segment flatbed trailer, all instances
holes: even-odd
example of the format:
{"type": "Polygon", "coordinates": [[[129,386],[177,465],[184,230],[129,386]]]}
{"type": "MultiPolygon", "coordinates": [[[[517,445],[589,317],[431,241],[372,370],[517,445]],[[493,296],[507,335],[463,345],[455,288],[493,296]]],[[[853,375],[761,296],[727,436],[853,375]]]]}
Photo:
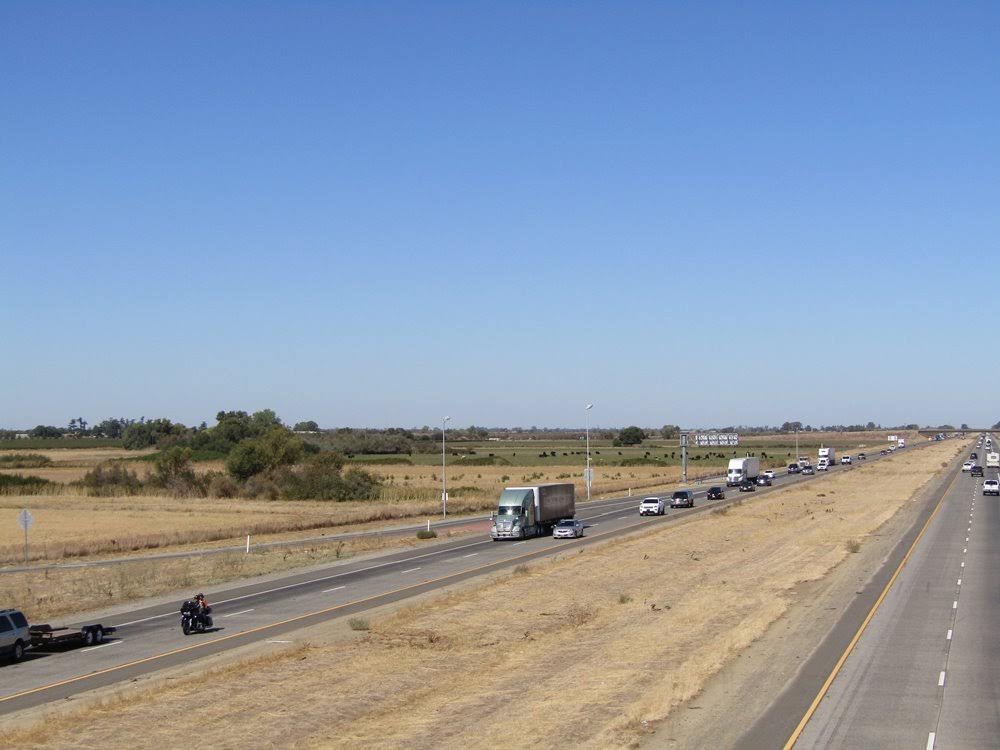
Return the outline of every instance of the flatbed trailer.
{"type": "Polygon", "coordinates": [[[29,628],[31,649],[67,648],[81,646],[90,646],[102,643],[106,637],[115,633],[117,628],[110,626],[104,626],[99,623],[72,628],[64,626],[53,626],[48,624],[34,625],[29,628]]]}

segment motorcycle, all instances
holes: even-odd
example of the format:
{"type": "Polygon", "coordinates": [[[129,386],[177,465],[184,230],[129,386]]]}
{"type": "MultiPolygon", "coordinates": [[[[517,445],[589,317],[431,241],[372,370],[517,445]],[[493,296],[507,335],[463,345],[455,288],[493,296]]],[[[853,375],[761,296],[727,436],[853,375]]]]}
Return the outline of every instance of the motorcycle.
{"type": "Polygon", "coordinates": [[[205,630],[213,627],[213,622],[210,614],[211,608],[209,607],[202,611],[201,607],[194,601],[189,600],[183,603],[181,610],[181,626],[184,634],[188,635],[192,632],[205,632],[205,630]]]}

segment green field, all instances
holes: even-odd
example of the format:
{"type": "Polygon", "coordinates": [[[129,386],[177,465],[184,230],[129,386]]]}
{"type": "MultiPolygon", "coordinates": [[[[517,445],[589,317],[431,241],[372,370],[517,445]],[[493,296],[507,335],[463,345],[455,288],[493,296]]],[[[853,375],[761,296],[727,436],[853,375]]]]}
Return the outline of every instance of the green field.
{"type": "MultiPolygon", "coordinates": [[[[506,440],[498,442],[454,442],[446,445],[449,466],[468,466],[487,465],[525,467],[584,465],[586,461],[586,446],[584,441],[564,440],[506,440]]],[[[706,466],[725,467],[731,458],[744,456],[748,453],[760,457],[765,465],[781,466],[795,460],[795,440],[782,436],[748,437],[736,448],[688,448],[689,467],[706,466]]],[[[591,459],[594,466],[642,465],[681,466],[681,452],[677,440],[648,439],[641,446],[615,447],[607,440],[591,440],[591,459]]],[[[822,445],[835,448],[838,454],[860,450],[877,450],[887,444],[882,433],[861,434],[849,433],[841,437],[824,434],[822,439],[813,435],[801,435],[798,444],[799,454],[816,458],[818,449],[822,445]]],[[[387,464],[440,465],[441,461],[440,444],[435,451],[415,453],[408,456],[357,455],[350,459],[358,463],[387,464]]]]}

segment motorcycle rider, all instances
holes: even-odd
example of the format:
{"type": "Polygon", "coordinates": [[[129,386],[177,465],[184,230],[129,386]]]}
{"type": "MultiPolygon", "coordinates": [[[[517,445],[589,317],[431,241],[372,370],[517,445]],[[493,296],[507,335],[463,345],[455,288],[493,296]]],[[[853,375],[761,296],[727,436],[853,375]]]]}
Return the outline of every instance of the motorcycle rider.
{"type": "Polygon", "coordinates": [[[211,608],[206,599],[204,594],[199,592],[194,598],[194,602],[197,607],[197,612],[199,616],[205,624],[205,626],[210,628],[214,625],[210,615],[211,611],[211,608]]]}

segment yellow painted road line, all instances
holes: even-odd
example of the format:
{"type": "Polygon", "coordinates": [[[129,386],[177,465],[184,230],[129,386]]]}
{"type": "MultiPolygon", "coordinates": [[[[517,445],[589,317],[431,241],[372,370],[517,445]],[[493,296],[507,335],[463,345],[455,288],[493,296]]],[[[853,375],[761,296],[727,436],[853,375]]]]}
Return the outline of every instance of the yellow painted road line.
{"type": "Polygon", "coordinates": [[[942,495],[937,504],[873,605],[852,639],[840,657],[806,712],[785,744],[782,750],[790,750],[796,743],[808,722],[812,717],[831,685],[863,634],[908,561],[910,557],[939,510],[954,484],[963,474],[958,472],[942,495]]]}

